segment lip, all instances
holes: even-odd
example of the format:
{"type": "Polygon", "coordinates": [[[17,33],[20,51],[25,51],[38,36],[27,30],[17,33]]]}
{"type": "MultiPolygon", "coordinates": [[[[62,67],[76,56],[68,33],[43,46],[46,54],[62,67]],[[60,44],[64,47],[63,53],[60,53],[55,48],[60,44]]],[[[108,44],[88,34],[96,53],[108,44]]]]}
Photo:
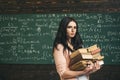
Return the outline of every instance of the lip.
{"type": "Polygon", "coordinates": [[[71,35],[75,35],[75,33],[71,33],[71,35]]]}

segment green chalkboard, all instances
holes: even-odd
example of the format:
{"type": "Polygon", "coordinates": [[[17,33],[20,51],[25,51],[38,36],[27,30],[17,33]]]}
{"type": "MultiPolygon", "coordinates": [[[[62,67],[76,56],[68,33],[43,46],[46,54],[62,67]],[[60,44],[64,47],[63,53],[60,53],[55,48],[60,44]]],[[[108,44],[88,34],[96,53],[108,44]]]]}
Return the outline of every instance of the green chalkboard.
{"type": "Polygon", "coordinates": [[[90,46],[94,44],[98,44],[98,46],[100,46],[102,50],[101,54],[105,57],[104,62],[105,60],[105,64],[120,64],[120,13],[65,13],[59,13],[61,14],[55,13],[50,13],[48,14],[0,14],[0,64],[54,64],[54,62],[52,54],[52,47],[53,41],[55,37],[59,23],[62,18],[66,16],[69,16],[74,18],[77,20],[79,27],[80,34],[84,42],[84,46],[86,47],[90,46]]]}

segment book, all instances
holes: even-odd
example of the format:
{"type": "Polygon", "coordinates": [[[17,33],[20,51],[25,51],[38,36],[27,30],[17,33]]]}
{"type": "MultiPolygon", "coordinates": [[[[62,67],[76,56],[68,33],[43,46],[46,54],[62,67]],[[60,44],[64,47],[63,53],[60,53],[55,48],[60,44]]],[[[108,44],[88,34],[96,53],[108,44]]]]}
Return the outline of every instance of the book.
{"type": "Polygon", "coordinates": [[[90,52],[93,57],[94,61],[95,59],[98,60],[102,60],[104,57],[105,56],[101,56],[100,52],[101,50],[97,45],[96,43],[95,45],[88,47],[88,52],[90,52]]]}
{"type": "Polygon", "coordinates": [[[71,58],[70,59],[70,65],[72,65],[77,62],[83,60],[89,60],[93,59],[93,56],[90,54],[80,54],[82,53],[78,54],[75,56],[71,58]]]}
{"type": "Polygon", "coordinates": [[[101,56],[100,53],[99,53],[92,55],[94,60],[101,60],[105,57],[103,56],[101,56]]]}
{"type": "Polygon", "coordinates": [[[79,49],[73,52],[70,56],[70,65],[72,65],[77,62],[81,60],[89,60],[93,59],[93,57],[90,52],[89,54],[86,48],[82,48],[80,49],[79,49]]]}
{"type": "Polygon", "coordinates": [[[73,52],[70,56],[70,58],[73,58],[81,53],[88,53],[88,52],[86,48],[81,48],[73,52]]]}
{"type": "Polygon", "coordinates": [[[70,66],[70,69],[76,71],[82,70],[86,68],[87,66],[87,61],[83,60],[76,62],[75,64],[70,66]]]}
{"type": "Polygon", "coordinates": [[[94,50],[98,49],[97,44],[95,44],[87,48],[88,50],[88,52],[94,51],[94,50]]]}
{"type": "Polygon", "coordinates": [[[87,48],[81,48],[73,52],[70,56],[70,65],[69,65],[71,70],[84,70],[82,69],[86,68],[87,64],[87,61],[90,60],[94,62],[95,61],[100,61],[100,65],[103,65],[104,63],[103,58],[104,60],[104,56],[101,56],[100,51],[101,53],[101,50],[97,45],[96,43],[95,45],[93,45],[87,48]]]}
{"type": "Polygon", "coordinates": [[[101,50],[102,49],[98,48],[95,50],[89,52],[93,55],[100,52],[101,50]]]}

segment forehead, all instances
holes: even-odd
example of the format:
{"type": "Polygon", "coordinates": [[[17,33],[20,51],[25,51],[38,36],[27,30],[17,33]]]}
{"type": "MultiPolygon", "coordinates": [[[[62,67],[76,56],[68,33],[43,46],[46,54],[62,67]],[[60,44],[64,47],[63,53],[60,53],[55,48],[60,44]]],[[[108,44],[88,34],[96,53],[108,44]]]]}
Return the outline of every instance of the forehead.
{"type": "Polygon", "coordinates": [[[68,24],[68,26],[76,26],[76,23],[74,21],[70,21],[68,24]]]}

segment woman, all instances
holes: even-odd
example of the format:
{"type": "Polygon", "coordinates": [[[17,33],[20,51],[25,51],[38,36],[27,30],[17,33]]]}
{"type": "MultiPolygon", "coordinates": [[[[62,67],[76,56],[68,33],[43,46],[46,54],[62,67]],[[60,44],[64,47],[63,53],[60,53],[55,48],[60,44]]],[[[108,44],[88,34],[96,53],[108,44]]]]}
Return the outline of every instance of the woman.
{"type": "Polygon", "coordinates": [[[68,17],[66,17],[62,19],[59,25],[58,31],[56,37],[54,41],[53,48],[53,54],[54,58],[57,71],[60,77],[60,80],[89,80],[89,74],[94,71],[98,71],[96,70],[100,69],[100,64],[99,66],[98,62],[94,63],[94,64],[90,61],[87,63],[90,64],[88,67],[81,71],[74,71],[70,70],[69,66],[70,60],[69,55],[70,57],[71,52],[80,48],[82,48],[83,43],[78,31],[78,25],[76,21],[75,20],[75,19],[68,17]]]}

